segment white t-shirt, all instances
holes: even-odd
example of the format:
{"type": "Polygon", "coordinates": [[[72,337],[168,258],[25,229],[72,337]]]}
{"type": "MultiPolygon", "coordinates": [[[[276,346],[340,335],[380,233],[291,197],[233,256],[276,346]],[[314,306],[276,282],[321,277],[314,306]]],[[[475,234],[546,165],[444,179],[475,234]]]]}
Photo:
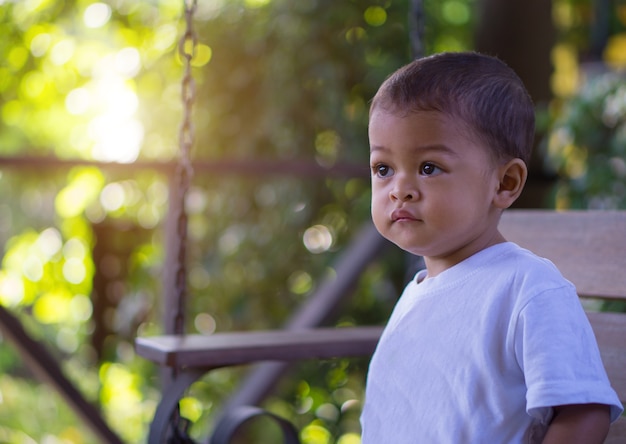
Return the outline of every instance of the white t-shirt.
{"type": "Polygon", "coordinates": [[[606,375],[592,330],[572,284],[565,279],[551,262],[509,242],[495,245],[478,253],[435,277],[423,280],[423,271],[406,287],[392,314],[371,360],[366,387],[366,398],[362,416],[362,444],[405,443],[534,443],[542,440],[552,415],[551,406],[580,403],[598,403],[611,405],[611,419],[615,421],[622,411],[622,406],[606,375]]]}

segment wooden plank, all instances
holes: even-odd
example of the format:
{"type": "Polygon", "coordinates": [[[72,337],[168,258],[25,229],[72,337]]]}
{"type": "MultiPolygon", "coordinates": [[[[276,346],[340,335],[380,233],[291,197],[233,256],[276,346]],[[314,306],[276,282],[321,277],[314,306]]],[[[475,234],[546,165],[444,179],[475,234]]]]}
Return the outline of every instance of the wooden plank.
{"type": "Polygon", "coordinates": [[[547,210],[511,210],[504,213],[500,225],[501,231],[506,238],[554,262],[566,278],[575,284],[581,296],[591,297],[626,298],[626,211],[575,211],[559,212],[547,210]]]}
{"type": "Polygon", "coordinates": [[[263,361],[290,361],[306,359],[323,359],[336,357],[365,356],[372,354],[383,327],[351,327],[349,328],[329,328],[294,330],[237,332],[208,335],[162,336],[136,339],[136,349],[138,354],[161,365],[181,367],[193,367],[216,368],[226,366],[240,365],[263,361]]]}
{"type": "MultiPolygon", "coordinates": [[[[373,352],[383,327],[350,327],[287,331],[270,331],[223,333],[206,336],[201,335],[165,336],[146,338],[137,338],[137,351],[141,356],[163,365],[169,366],[214,368],[232,365],[241,365],[262,361],[291,361],[303,359],[323,359],[342,356],[367,356],[373,352]]],[[[600,347],[603,361],[610,379],[622,402],[626,402],[626,374],[623,370],[626,366],[626,314],[616,313],[587,313],[600,347]]]]}
{"type": "Polygon", "coordinates": [[[622,402],[626,404],[626,313],[614,313],[605,312],[601,313],[587,313],[598,342],[604,365],[612,385],[622,402]]]}

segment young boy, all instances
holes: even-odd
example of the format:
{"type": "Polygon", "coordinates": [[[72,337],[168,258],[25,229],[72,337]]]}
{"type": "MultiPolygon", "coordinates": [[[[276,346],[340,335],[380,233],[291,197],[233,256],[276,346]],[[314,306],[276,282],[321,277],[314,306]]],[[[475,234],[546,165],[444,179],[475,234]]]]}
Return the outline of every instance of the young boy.
{"type": "Polygon", "coordinates": [[[534,107],[519,77],[499,59],[475,53],[444,53],[418,60],[400,69],[382,84],[371,105],[369,127],[372,179],[372,219],[382,235],[410,253],[423,256],[426,266],[406,287],[384,331],[370,364],[362,419],[362,444],[409,443],[493,444],[512,443],[602,443],[610,423],[622,413],[622,407],[607,378],[592,331],[579,302],[574,286],[563,278],[553,264],[505,240],[498,230],[499,215],[517,199],[525,184],[534,131],[534,107]]]}

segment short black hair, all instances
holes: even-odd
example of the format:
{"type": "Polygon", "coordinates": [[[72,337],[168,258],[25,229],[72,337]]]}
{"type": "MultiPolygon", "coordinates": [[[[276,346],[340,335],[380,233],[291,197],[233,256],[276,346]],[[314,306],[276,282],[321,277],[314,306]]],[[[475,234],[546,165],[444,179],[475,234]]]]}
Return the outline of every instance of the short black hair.
{"type": "Polygon", "coordinates": [[[533,102],[522,81],[514,71],[498,58],[474,52],[446,52],[418,59],[402,67],[389,76],[381,86],[372,101],[370,115],[377,107],[393,113],[407,113],[421,111],[436,111],[460,119],[484,143],[488,145],[496,159],[505,160],[520,158],[528,165],[534,140],[535,119],[533,102]]]}

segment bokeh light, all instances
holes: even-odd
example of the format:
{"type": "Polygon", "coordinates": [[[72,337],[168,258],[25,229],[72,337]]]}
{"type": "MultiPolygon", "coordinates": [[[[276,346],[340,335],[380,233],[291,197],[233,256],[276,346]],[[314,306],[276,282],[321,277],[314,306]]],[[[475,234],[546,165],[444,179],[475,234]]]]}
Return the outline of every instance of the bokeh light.
{"type": "Polygon", "coordinates": [[[85,24],[88,28],[99,28],[104,26],[109,20],[112,14],[111,7],[107,4],[101,2],[93,3],[86,8],[83,15],[83,20],[85,24]]]}
{"type": "Polygon", "coordinates": [[[329,250],[333,244],[333,236],[329,228],[324,225],[314,225],[306,230],[303,236],[303,242],[306,248],[312,253],[322,253],[329,250]]]}

